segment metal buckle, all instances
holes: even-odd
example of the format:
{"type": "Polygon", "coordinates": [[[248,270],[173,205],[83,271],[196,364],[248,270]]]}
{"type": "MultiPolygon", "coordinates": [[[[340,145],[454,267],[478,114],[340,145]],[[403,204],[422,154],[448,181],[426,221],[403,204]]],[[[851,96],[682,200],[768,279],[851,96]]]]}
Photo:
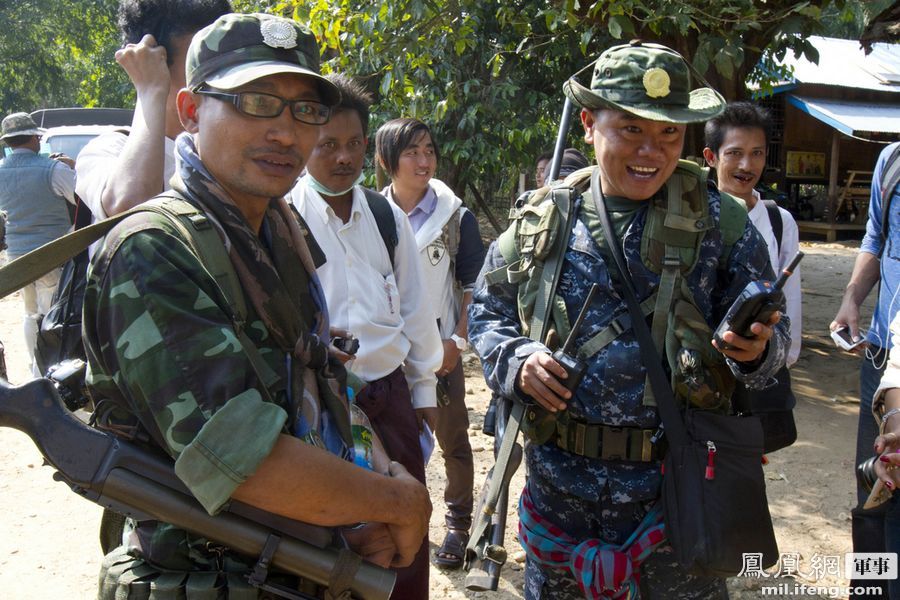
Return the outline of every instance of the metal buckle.
{"type": "Polygon", "coordinates": [[[675,257],[665,256],[662,260],[662,265],[669,267],[681,267],[681,262],[680,257],[675,257]]]}

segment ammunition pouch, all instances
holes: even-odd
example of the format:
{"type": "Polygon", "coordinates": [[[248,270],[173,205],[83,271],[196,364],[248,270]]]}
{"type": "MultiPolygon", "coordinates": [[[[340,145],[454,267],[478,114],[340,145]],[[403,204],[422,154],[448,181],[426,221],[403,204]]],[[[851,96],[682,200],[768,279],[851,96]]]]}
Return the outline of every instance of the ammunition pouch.
{"type": "Polygon", "coordinates": [[[540,445],[550,441],[556,433],[556,422],[558,417],[558,413],[552,413],[536,403],[533,402],[526,405],[520,428],[520,429],[530,442],[540,445]]]}
{"type": "Polygon", "coordinates": [[[564,413],[556,421],[556,443],[559,448],[577,455],[595,459],[637,462],[652,462],[660,459],[662,454],[657,439],[657,430],[633,427],[613,426],[591,423],[574,419],[564,413]]]}
{"type": "Polygon", "coordinates": [[[710,343],[712,332],[696,305],[683,298],[692,298],[686,284],[682,281],[682,297],[673,301],[667,316],[668,326],[664,341],[667,361],[672,375],[672,386],[679,405],[724,413],[728,413],[735,386],[735,380],[723,356],[710,343]],[[686,353],[692,354],[696,359],[689,369],[686,353]]]}

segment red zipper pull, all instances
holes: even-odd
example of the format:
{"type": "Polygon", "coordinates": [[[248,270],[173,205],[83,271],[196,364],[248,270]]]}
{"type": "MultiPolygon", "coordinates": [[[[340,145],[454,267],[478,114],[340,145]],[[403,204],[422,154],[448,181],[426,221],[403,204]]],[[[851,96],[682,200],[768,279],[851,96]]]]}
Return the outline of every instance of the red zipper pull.
{"type": "Polygon", "coordinates": [[[705,480],[713,480],[715,477],[715,472],[714,457],[717,450],[715,444],[711,441],[707,441],[708,455],[708,460],[705,472],[705,480]]]}

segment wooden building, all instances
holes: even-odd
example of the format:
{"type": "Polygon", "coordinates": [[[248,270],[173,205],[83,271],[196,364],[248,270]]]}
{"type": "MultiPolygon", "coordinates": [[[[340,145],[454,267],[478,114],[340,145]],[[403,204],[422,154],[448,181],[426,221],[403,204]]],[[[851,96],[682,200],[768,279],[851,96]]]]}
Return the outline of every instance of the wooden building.
{"type": "Polygon", "coordinates": [[[775,86],[773,94],[759,99],[773,113],[775,130],[769,149],[768,166],[764,181],[787,194],[781,199],[797,218],[801,233],[822,234],[831,242],[843,230],[859,238],[865,226],[872,169],[885,144],[900,139],[900,44],[873,43],[871,53],[866,54],[858,41],[813,36],[809,39],[820,55],[818,64],[788,54],[783,64],[792,70],[791,79],[775,86]]]}

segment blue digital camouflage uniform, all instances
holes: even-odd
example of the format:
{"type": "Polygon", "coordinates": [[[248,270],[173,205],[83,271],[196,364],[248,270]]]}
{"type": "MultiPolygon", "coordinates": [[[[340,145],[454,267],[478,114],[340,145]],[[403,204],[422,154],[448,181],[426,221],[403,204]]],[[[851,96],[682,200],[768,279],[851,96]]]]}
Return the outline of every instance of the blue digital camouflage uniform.
{"type": "MultiPolygon", "coordinates": [[[[578,540],[599,537],[611,543],[622,543],[660,495],[660,462],[634,463],[587,458],[568,453],[551,441],[543,445],[529,444],[526,449],[529,489],[537,510],[578,540]]],[[[516,285],[505,283],[487,287],[483,275],[506,264],[495,241],[490,248],[469,309],[469,337],[482,360],[485,378],[492,390],[509,398],[522,398],[514,381],[523,363],[531,353],[549,351],[544,345],[522,336],[516,305],[516,285]]],[[[567,407],[573,418],[606,425],[654,428],[660,423],[656,408],[642,404],[646,376],[639,347],[633,332],[629,329],[589,360],[586,375],[567,407]]],[[[583,199],[575,198],[578,216],[570,236],[556,294],[564,300],[568,316],[577,315],[594,282],[601,287],[576,338],[575,349],[628,310],[624,302],[613,289],[605,257],[587,224],[594,205],[586,192],[583,199]]],[[[701,245],[695,268],[684,278],[708,324],[714,328],[748,282],[773,276],[765,243],[748,220],[742,237],[735,243],[723,273],[718,267],[724,244],[718,227],[708,232],[701,245]]],[[[706,598],[727,597],[722,580],[692,578],[664,558],[670,549],[665,545],[649,558],[642,571],[641,586],[645,598],[706,598]]],[[[621,241],[639,301],[654,293],[659,278],[642,263],[640,247],[647,209],[640,208],[621,241]]],[[[731,371],[750,388],[763,388],[783,363],[788,342],[788,318],[781,318],[761,363],[749,373],[729,359],[731,371]]],[[[526,598],[573,598],[581,595],[573,579],[543,570],[530,560],[526,569],[526,598]]],[[[718,190],[709,185],[710,216],[718,223],[720,202],[718,190]]]]}

